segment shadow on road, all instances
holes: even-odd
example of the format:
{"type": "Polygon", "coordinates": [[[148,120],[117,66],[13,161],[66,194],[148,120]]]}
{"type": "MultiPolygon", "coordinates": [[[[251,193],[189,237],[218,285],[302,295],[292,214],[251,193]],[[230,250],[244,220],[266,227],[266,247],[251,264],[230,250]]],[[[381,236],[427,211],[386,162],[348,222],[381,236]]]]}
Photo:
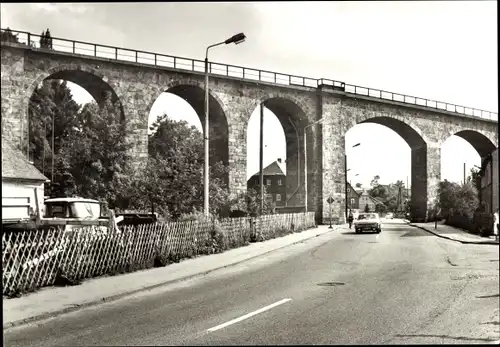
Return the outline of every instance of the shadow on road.
{"type": "Polygon", "coordinates": [[[460,340],[465,341],[479,341],[492,342],[497,340],[490,338],[475,338],[471,337],[455,336],[441,335],[425,334],[421,334],[405,335],[397,334],[394,336],[399,337],[434,337],[446,339],[460,340]]]}
{"type": "Polygon", "coordinates": [[[477,298],[489,298],[500,297],[500,294],[494,294],[494,295],[478,296],[475,297],[477,298]]]}
{"type": "Polygon", "coordinates": [[[353,232],[341,232],[341,234],[346,235],[354,235],[371,234],[377,234],[377,232],[372,231],[370,232],[363,232],[359,233],[353,232]]]}

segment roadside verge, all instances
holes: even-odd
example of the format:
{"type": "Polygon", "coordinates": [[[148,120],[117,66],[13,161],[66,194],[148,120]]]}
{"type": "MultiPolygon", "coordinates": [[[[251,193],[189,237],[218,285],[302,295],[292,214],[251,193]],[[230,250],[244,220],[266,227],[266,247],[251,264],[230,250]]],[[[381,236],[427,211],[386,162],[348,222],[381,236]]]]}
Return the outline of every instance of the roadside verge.
{"type": "MultiPolygon", "coordinates": [[[[408,221],[406,221],[408,225],[415,227],[430,233],[436,236],[441,238],[446,239],[464,244],[482,244],[495,245],[499,245],[499,242],[494,240],[487,240],[473,239],[469,237],[465,236],[466,237],[453,237],[447,236],[442,233],[437,232],[430,227],[414,224],[408,221]]],[[[457,230],[456,234],[458,235],[461,234],[465,234],[462,232],[457,230]]]]}
{"type": "Polygon", "coordinates": [[[18,298],[3,299],[4,329],[35,322],[67,313],[98,305],[105,302],[111,302],[141,292],[203,276],[220,269],[237,265],[243,262],[324,234],[342,229],[344,225],[337,225],[331,230],[326,225],[277,238],[229,250],[223,253],[202,256],[186,260],[163,267],[149,269],[115,276],[111,276],[88,279],[78,286],[56,287],[48,287],[18,298]]]}

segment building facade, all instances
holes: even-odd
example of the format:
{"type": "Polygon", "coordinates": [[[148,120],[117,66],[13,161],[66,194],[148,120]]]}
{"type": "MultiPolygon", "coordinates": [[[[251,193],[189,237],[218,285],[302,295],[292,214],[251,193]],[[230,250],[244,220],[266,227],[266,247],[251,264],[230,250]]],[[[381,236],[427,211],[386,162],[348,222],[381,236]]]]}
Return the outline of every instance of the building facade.
{"type": "Polygon", "coordinates": [[[355,210],[359,209],[359,199],[361,194],[356,191],[351,185],[350,183],[347,183],[347,190],[348,208],[351,209],[355,210]]]}
{"type": "Polygon", "coordinates": [[[363,213],[363,211],[364,213],[367,205],[368,207],[368,211],[371,212],[375,212],[376,210],[376,205],[380,203],[379,201],[369,195],[367,191],[363,191],[360,196],[359,199],[359,205],[358,203],[359,208],[359,212],[363,213]]]}
{"type": "Polygon", "coordinates": [[[484,159],[482,165],[480,172],[480,182],[479,195],[480,203],[483,208],[483,212],[491,214],[495,212],[499,207],[499,196],[498,157],[498,148],[493,153],[484,159]]]}
{"type": "Polygon", "coordinates": [[[43,214],[44,198],[44,184],[49,181],[33,164],[29,162],[21,152],[5,141],[2,140],[2,221],[18,222],[20,220],[29,219],[31,215],[37,211],[43,214]]]}
{"type": "MultiPolygon", "coordinates": [[[[266,189],[266,199],[272,200],[275,203],[276,207],[282,207],[286,206],[286,176],[283,172],[278,163],[282,160],[279,159],[272,163],[263,169],[263,174],[264,182],[266,189]]],[[[247,182],[247,189],[259,189],[260,185],[260,173],[258,172],[253,175],[250,178],[247,182]]]]}

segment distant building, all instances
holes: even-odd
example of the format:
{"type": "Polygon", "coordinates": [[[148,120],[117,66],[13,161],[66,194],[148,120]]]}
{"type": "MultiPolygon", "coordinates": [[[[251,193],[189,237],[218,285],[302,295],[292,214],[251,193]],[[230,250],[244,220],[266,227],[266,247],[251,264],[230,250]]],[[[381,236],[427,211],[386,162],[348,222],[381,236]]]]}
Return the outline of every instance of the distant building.
{"type": "Polygon", "coordinates": [[[349,209],[353,209],[355,210],[359,209],[359,199],[362,192],[362,190],[358,191],[352,187],[350,183],[347,183],[347,204],[349,209]]]}
{"type": "Polygon", "coordinates": [[[364,212],[367,205],[370,212],[375,212],[376,210],[376,206],[380,204],[384,205],[381,201],[369,195],[367,191],[363,191],[360,196],[359,199],[359,210],[360,212],[364,212]]]}
{"type": "Polygon", "coordinates": [[[479,174],[480,178],[479,191],[479,196],[480,202],[483,207],[483,212],[490,213],[494,213],[499,207],[499,195],[498,156],[498,148],[494,152],[483,160],[479,174]]]}
{"type": "Polygon", "coordinates": [[[44,193],[44,183],[50,180],[40,172],[33,164],[28,161],[23,153],[2,139],[1,145],[2,161],[2,219],[6,220],[12,217],[22,215],[28,218],[30,213],[37,210],[35,195],[35,190],[37,191],[38,205],[41,213],[43,211],[44,193]]]}
{"type": "MultiPolygon", "coordinates": [[[[281,162],[281,159],[278,160],[272,163],[263,169],[263,176],[267,194],[266,198],[272,200],[277,207],[286,205],[286,176],[283,172],[277,162],[281,162]]],[[[247,189],[259,189],[260,185],[260,174],[261,173],[257,172],[248,179],[247,184],[247,189]]]]}

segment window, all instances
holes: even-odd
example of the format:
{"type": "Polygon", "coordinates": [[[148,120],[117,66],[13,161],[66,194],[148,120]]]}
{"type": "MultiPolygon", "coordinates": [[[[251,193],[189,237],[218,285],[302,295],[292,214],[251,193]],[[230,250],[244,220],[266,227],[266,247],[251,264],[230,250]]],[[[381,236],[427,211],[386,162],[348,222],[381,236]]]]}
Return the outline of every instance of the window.
{"type": "Polygon", "coordinates": [[[280,179],[279,180],[278,178],[277,183],[280,187],[282,184],[282,180],[280,179]]]}
{"type": "Polygon", "coordinates": [[[350,200],[351,205],[354,205],[355,204],[355,200],[356,199],[352,198],[350,200]]]}
{"type": "Polygon", "coordinates": [[[277,194],[276,197],[276,201],[281,201],[281,194],[277,194]]]}
{"type": "Polygon", "coordinates": [[[266,181],[266,185],[270,186],[271,184],[271,179],[267,179],[266,181]]]}
{"type": "Polygon", "coordinates": [[[347,188],[347,192],[350,193],[350,188],[347,188]]]}

